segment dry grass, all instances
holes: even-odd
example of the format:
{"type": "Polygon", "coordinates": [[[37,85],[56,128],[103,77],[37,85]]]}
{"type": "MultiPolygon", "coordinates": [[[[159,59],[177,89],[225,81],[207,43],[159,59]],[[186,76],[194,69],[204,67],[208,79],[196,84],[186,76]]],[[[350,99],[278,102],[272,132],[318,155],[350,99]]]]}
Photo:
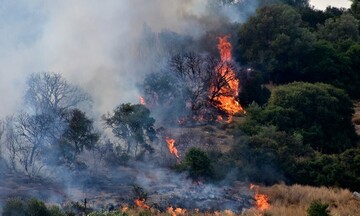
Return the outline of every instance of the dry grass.
{"type": "MultiPolygon", "coordinates": [[[[360,201],[352,198],[352,193],[348,190],[344,189],[321,187],[315,187],[296,185],[291,186],[281,185],[275,185],[270,187],[261,187],[258,192],[268,195],[270,199],[271,208],[265,211],[262,215],[271,216],[306,216],[306,210],[312,201],[319,200],[324,203],[328,203],[331,216],[360,216],[360,201]]],[[[256,215],[261,215],[261,213],[253,209],[248,211],[245,215],[249,216],[256,215]]]]}
{"type": "Polygon", "coordinates": [[[354,119],[352,120],[354,124],[359,125],[360,125],[360,114],[358,114],[352,118],[354,119]]]}

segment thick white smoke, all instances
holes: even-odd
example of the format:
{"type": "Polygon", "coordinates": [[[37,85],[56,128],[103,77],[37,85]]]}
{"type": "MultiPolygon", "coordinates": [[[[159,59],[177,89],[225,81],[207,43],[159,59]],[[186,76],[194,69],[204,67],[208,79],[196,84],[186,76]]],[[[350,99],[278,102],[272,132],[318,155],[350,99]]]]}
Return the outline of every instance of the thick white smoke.
{"type": "Polygon", "coordinates": [[[148,66],[137,54],[138,41],[146,24],[152,31],[158,32],[164,29],[197,37],[220,24],[220,20],[227,16],[233,21],[239,21],[242,16],[233,16],[234,12],[225,8],[220,15],[210,14],[208,4],[210,0],[109,0],[105,1],[89,0],[65,0],[61,1],[35,0],[30,1],[24,0],[2,0],[0,8],[1,25],[0,32],[0,102],[0,117],[10,114],[18,107],[24,90],[26,78],[30,73],[48,71],[60,73],[67,79],[85,88],[94,97],[94,109],[99,113],[103,113],[124,102],[138,102],[138,95],[135,84],[141,81],[143,73],[148,66]]]}

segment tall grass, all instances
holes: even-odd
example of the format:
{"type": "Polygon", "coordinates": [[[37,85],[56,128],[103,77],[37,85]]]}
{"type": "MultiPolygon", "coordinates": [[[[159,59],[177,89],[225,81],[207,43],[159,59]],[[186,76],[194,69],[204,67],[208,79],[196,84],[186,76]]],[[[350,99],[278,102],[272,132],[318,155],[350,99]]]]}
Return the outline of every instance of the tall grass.
{"type": "Polygon", "coordinates": [[[258,192],[268,195],[270,199],[271,208],[262,213],[253,209],[249,210],[244,214],[247,216],[253,215],[276,216],[306,216],[306,209],[310,206],[311,202],[318,200],[329,205],[330,214],[334,216],[360,216],[360,201],[353,198],[352,194],[349,190],[345,189],[321,187],[316,187],[296,185],[290,186],[281,184],[277,185],[274,185],[270,187],[261,187],[258,192]]]}

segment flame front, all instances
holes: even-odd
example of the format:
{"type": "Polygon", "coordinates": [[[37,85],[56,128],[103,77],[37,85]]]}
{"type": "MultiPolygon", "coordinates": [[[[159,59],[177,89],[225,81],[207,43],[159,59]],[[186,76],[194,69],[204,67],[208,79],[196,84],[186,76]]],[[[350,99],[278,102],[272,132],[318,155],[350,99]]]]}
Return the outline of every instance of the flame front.
{"type": "Polygon", "coordinates": [[[135,199],[135,201],[134,201],[136,205],[137,206],[144,209],[150,209],[150,205],[149,207],[146,203],[145,205],[145,199],[135,199]]]}
{"type": "Polygon", "coordinates": [[[269,201],[269,197],[268,196],[264,194],[260,194],[258,191],[259,186],[253,185],[255,184],[250,184],[250,189],[254,191],[255,191],[255,199],[257,208],[261,211],[263,211],[270,208],[270,205],[268,201],[269,201]]]}
{"type": "Polygon", "coordinates": [[[175,146],[175,140],[173,139],[166,139],[167,145],[169,149],[170,153],[174,155],[179,159],[179,156],[177,148],[175,146]]]}
{"type": "MultiPolygon", "coordinates": [[[[239,112],[244,112],[244,110],[237,100],[238,96],[239,81],[236,77],[235,74],[230,65],[232,58],[231,52],[232,46],[228,40],[230,36],[229,35],[218,38],[218,48],[220,53],[221,61],[217,67],[216,72],[227,81],[227,85],[221,87],[218,93],[218,96],[214,98],[215,103],[216,101],[216,106],[220,109],[224,111],[231,116],[239,112]]],[[[212,91],[214,91],[215,86],[212,86],[212,91]]]]}

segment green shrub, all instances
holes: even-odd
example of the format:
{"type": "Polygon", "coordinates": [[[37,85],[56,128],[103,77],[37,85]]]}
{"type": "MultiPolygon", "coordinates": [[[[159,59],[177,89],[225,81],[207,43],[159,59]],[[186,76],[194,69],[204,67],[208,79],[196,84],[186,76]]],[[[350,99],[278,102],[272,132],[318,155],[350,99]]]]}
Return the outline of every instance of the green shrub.
{"type": "Polygon", "coordinates": [[[319,201],[313,201],[310,205],[308,209],[307,210],[307,215],[310,216],[330,216],[329,212],[327,208],[328,208],[328,204],[324,204],[319,201]]]}
{"type": "Polygon", "coordinates": [[[27,201],[27,205],[26,209],[27,215],[32,216],[50,216],[50,212],[49,211],[43,202],[34,198],[32,198],[27,201]]]}
{"type": "Polygon", "coordinates": [[[65,215],[58,206],[52,206],[49,208],[49,212],[51,216],[65,216],[65,215]]]}
{"type": "Polygon", "coordinates": [[[200,149],[196,148],[191,148],[186,154],[185,158],[182,165],[179,166],[182,167],[180,166],[186,167],[189,172],[191,178],[196,179],[200,177],[212,177],[213,175],[213,169],[211,163],[211,161],[207,153],[200,149]]]}
{"type": "Polygon", "coordinates": [[[23,201],[18,198],[14,198],[10,199],[6,202],[4,207],[3,210],[2,216],[26,216],[26,207],[23,201]]]}

